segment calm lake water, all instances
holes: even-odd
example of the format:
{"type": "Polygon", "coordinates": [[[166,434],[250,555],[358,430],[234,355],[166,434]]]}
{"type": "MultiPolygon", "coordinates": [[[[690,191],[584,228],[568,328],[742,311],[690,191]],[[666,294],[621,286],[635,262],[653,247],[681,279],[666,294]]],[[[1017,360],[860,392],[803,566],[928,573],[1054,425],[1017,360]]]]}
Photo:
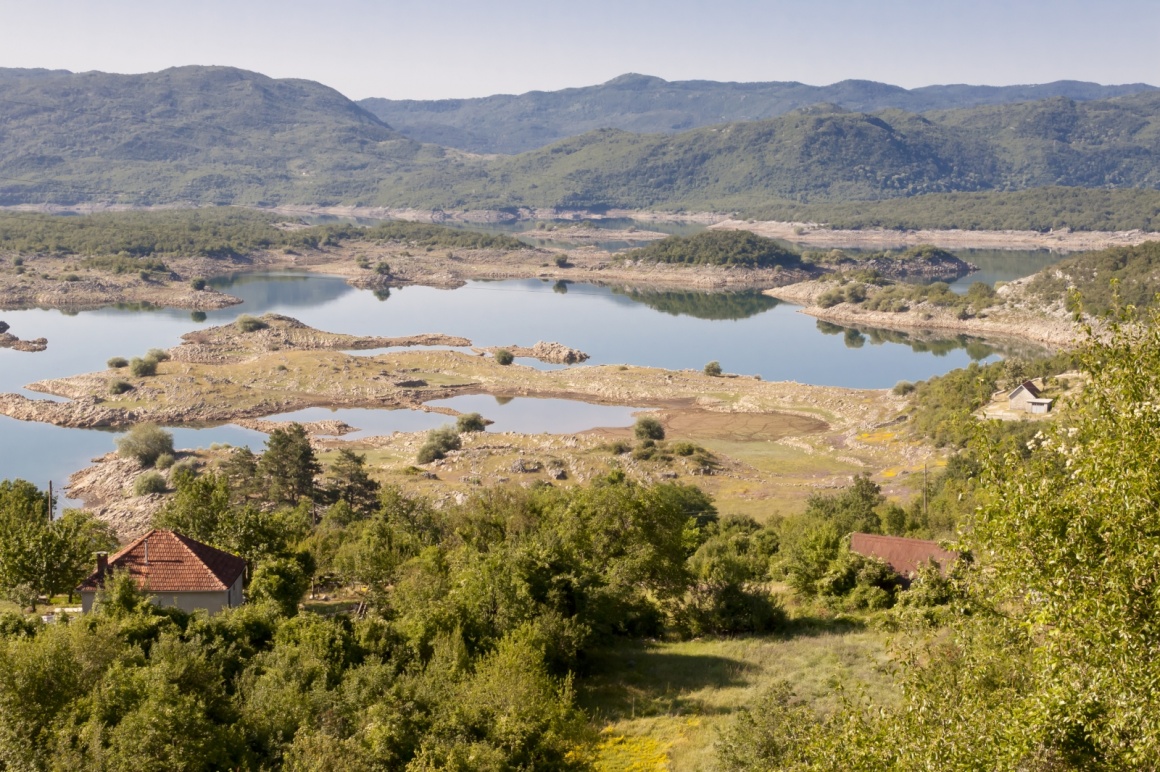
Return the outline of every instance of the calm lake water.
{"type": "MultiPolygon", "coordinates": [[[[337,277],[285,273],[231,277],[216,284],[245,301],[240,306],[203,313],[166,309],[111,308],[73,313],[36,309],[0,312],[14,334],[25,338],[48,337],[46,352],[29,353],[0,349],[0,391],[45,397],[22,389],[28,382],[103,369],[109,357],[142,355],[148,348],[177,346],[182,333],[231,321],[241,314],[282,313],[319,329],[363,335],[397,336],[433,332],[469,337],[476,346],[531,345],[540,340],[561,342],[589,353],[589,364],[632,364],[677,369],[699,369],[714,359],[728,372],[759,375],[764,379],[854,387],[886,388],[901,380],[917,381],[1003,353],[988,343],[963,336],[922,336],[833,326],[796,312],[796,308],[757,293],[710,294],[687,291],[624,290],[580,283],[525,280],[474,282],[454,290],[409,286],[378,294],[353,288],[337,277]]],[[[23,477],[44,486],[50,478],[60,487],[69,474],[114,448],[115,432],[64,429],[0,417],[0,479],[23,477]]],[[[460,412],[478,412],[495,421],[492,431],[573,432],[600,426],[628,426],[634,408],[613,408],[554,400],[514,399],[504,405],[487,396],[468,396],[446,403],[460,412]]],[[[318,417],[339,418],[370,433],[423,430],[446,423],[447,417],[420,411],[347,411],[349,418],[322,409],[318,417]]],[[[175,432],[178,447],[206,447],[216,442],[261,447],[265,435],[230,425],[203,429],[182,428],[175,432]]],[[[1002,253],[986,275],[1012,278],[1019,262],[1002,253]]],[[[517,363],[544,369],[558,367],[520,358],[517,363]]],[[[300,420],[314,420],[315,411],[304,411],[300,420]]],[[[1038,270],[1036,261],[1022,271],[1038,270]]]]}

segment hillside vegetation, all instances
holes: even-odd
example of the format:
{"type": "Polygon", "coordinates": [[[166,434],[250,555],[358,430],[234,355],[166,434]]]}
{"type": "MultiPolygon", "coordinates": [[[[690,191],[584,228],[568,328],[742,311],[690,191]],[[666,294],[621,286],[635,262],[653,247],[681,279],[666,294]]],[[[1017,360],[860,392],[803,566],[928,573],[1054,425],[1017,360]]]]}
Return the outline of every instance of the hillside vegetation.
{"type": "Polygon", "coordinates": [[[888,228],[895,229],[1033,230],[1042,232],[1066,228],[1085,231],[1160,230],[1160,191],[1149,189],[1111,189],[1047,186],[1028,190],[933,194],[876,201],[803,203],[785,202],[761,206],[744,212],[750,218],[788,222],[821,222],[838,229],[888,228]]]}
{"type": "Polygon", "coordinates": [[[672,236],[644,247],[625,252],[622,259],[675,264],[737,266],[751,268],[765,268],[794,265],[801,261],[800,255],[782,246],[777,242],[746,231],[712,230],[689,236],[672,236]]]}
{"type": "Polygon", "coordinates": [[[958,85],[934,86],[909,90],[886,84],[860,80],[848,80],[822,87],[793,82],[738,83],[705,81],[669,81],[644,75],[626,74],[599,85],[549,92],[535,91],[519,95],[498,95],[475,99],[419,100],[362,99],[358,104],[412,139],[480,153],[520,153],[593,130],[611,128],[640,133],[676,132],[727,122],[762,120],[816,104],[831,104],[843,109],[870,112],[892,108],[916,112],[1067,97],[1078,101],[1109,98],[1153,89],[1145,84],[1106,86],[1069,80],[1040,85],[995,87],[958,85]]]}
{"type": "MultiPolygon", "coordinates": [[[[1114,248],[1081,254],[1064,260],[1034,276],[1027,287],[1032,294],[1049,301],[1066,298],[1071,291],[1076,292],[1084,310],[1089,313],[1104,314],[1119,305],[1131,304],[1139,308],[1145,308],[1155,305],[1160,288],[1160,242],[1148,242],[1135,246],[1114,248]]],[[[1067,305],[1072,306],[1074,302],[1069,297],[1067,305]]]]}
{"type": "Polygon", "coordinates": [[[269,248],[315,248],[352,240],[405,243],[422,247],[528,249],[527,244],[509,236],[482,233],[432,224],[394,221],[370,227],[347,224],[300,227],[275,214],[237,208],[206,208],[190,210],[100,213],[86,216],[58,216],[28,213],[0,213],[0,251],[25,254],[121,256],[135,258],[169,255],[219,257],[238,257],[269,248]]]}
{"type": "Polygon", "coordinates": [[[262,204],[283,201],[337,201],[374,194],[378,177],[422,153],[422,149],[334,90],[307,80],[277,80],[235,68],[191,66],[138,75],[32,70],[0,70],[0,100],[4,116],[0,156],[0,203],[111,201],[140,204],[181,202],[262,204]]]}

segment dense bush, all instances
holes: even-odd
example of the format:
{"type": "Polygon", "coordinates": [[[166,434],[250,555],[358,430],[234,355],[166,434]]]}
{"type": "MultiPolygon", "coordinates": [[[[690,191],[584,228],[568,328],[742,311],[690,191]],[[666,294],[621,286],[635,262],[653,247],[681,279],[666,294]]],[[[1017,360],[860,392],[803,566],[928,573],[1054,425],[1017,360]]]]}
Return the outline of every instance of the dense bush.
{"type": "Polygon", "coordinates": [[[499,364],[505,366],[512,364],[514,360],[514,357],[512,353],[506,349],[499,349],[494,353],[495,361],[499,364]]]}
{"type": "Polygon", "coordinates": [[[146,377],[156,375],[157,369],[158,361],[149,357],[134,357],[129,364],[130,373],[135,377],[146,377]]]}
{"type": "Polygon", "coordinates": [[[459,433],[470,432],[480,432],[485,431],[487,423],[483,417],[478,413],[473,412],[459,415],[456,420],[456,429],[459,433]]]}
{"type": "Polygon", "coordinates": [[[713,377],[721,376],[723,371],[718,361],[711,361],[705,365],[703,372],[706,375],[713,377]]]}
{"type": "Polygon", "coordinates": [[[637,419],[634,426],[634,434],[638,440],[663,440],[665,436],[665,431],[663,426],[659,420],[655,417],[646,415],[637,419]]]}
{"type": "Polygon", "coordinates": [[[109,393],[113,395],[119,395],[133,390],[134,388],[129,382],[122,379],[116,379],[109,382],[108,389],[109,393]]]}
{"type": "Polygon", "coordinates": [[[160,473],[153,471],[142,473],[137,477],[134,483],[134,491],[135,495],[140,496],[151,494],[162,493],[168,488],[164,477],[160,473]]]}
{"type": "Polygon", "coordinates": [[[267,328],[268,324],[261,319],[248,315],[243,315],[238,317],[235,323],[239,330],[245,333],[253,332],[267,328]]]}
{"type": "Polygon", "coordinates": [[[430,431],[425,442],[421,447],[417,455],[417,463],[425,464],[445,457],[448,452],[459,449],[461,445],[461,440],[456,427],[449,425],[430,431]]]}
{"type": "Polygon", "coordinates": [[[112,357],[106,362],[108,369],[118,369],[126,367],[129,365],[129,361],[123,357],[112,357]]]}
{"type": "Polygon", "coordinates": [[[116,443],[119,455],[134,458],[144,466],[152,466],[162,454],[173,454],[174,450],[172,435],[154,424],[144,423],[135,425],[123,436],[117,439],[116,443]]]}

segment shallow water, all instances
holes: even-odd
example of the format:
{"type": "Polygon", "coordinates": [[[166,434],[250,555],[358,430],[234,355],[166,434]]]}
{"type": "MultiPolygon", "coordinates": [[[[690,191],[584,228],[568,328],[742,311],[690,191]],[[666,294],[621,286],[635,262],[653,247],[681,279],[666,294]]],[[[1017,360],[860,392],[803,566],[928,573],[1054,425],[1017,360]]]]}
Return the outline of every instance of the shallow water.
{"type": "MultiPolygon", "coordinates": [[[[48,337],[48,351],[31,353],[0,349],[0,391],[45,397],[22,388],[32,381],[100,370],[111,356],[139,356],[151,348],[176,346],[184,332],[231,321],[241,314],[281,313],[323,330],[363,335],[399,336],[437,332],[468,337],[478,346],[532,345],[538,340],[557,341],[589,353],[589,364],[628,364],[698,370],[713,359],[726,370],[776,380],[856,387],[885,388],[901,380],[921,380],[979,360],[996,358],[999,351],[982,341],[962,336],[925,336],[854,330],[821,323],[759,293],[710,294],[687,291],[645,291],[533,279],[471,283],[453,290],[411,286],[393,289],[387,297],[354,289],[337,277],[280,273],[230,277],[214,283],[244,300],[242,305],[202,314],[172,309],[109,308],[74,313],[36,309],[0,312],[18,337],[48,337]]],[[[59,488],[68,474],[114,448],[116,433],[58,428],[0,417],[0,479],[22,477],[42,486],[51,478],[59,488]]],[[[491,397],[456,397],[449,405],[462,412],[479,412],[496,422],[491,431],[572,432],[599,426],[628,426],[633,410],[555,400],[519,399],[503,405],[491,397]]],[[[448,421],[444,416],[416,411],[368,411],[347,422],[372,433],[425,430],[448,421]]],[[[198,447],[223,442],[260,448],[265,435],[230,426],[175,431],[178,447],[198,447]]],[[[558,367],[520,358],[516,363],[546,369],[558,367]]]]}

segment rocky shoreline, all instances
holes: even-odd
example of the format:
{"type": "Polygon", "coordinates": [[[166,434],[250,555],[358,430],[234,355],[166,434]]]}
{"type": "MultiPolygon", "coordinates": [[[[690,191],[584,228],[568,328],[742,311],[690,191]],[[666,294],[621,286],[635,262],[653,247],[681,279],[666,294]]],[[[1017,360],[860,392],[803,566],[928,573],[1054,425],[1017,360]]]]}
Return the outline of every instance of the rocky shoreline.
{"type": "Polygon", "coordinates": [[[830,283],[812,281],[766,290],[764,294],[801,306],[800,312],[822,320],[845,326],[878,328],[901,331],[920,330],[965,334],[990,339],[1011,339],[1034,342],[1057,348],[1072,348],[1080,343],[1082,330],[1069,312],[1059,304],[1050,308],[1031,308],[1021,305],[1020,282],[1012,282],[999,290],[1000,295],[1007,295],[1007,304],[987,309],[972,318],[961,318],[957,310],[926,303],[915,303],[907,312],[871,311],[858,304],[845,302],[828,307],[818,305],[818,298],[833,288],[830,283]]]}
{"type": "Polygon", "coordinates": [[[23,340],[7,331],[11,328],[6,322],[0,320],[0,348],[8,348],[19,351],[28,352],[38,352],[46,350],[48,341],[43,337],[30,340],[23,340]]]}

